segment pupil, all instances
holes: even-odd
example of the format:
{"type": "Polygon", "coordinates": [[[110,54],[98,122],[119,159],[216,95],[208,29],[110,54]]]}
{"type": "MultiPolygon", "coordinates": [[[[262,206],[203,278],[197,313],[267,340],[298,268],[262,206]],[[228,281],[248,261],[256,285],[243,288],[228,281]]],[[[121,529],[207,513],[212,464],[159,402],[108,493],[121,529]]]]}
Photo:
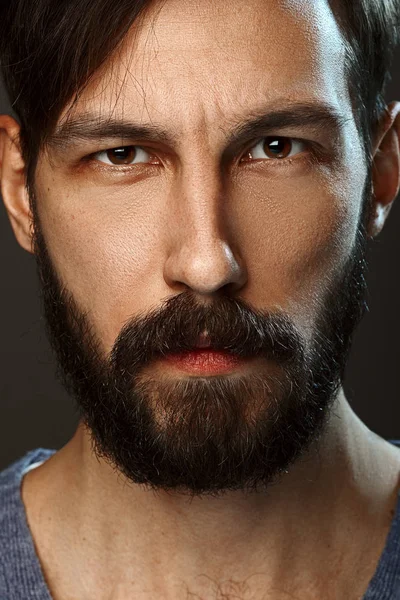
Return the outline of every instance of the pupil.
{"type": "Polygon", "coordinates": [[[116,164],[125,164],[131,162],[135,156],[135,148],[131,146],[129,147],[122,147],[113,149],[109,152],[109,156],[110,160],[116,164]]]}
{"type": "Polygon", "coordinates": [[[284,156],[290,153],[290,145],[286,139],[282,138],[267,138],[265,145],[270,153],[276,156],[281,156],[286,157],[284,156]]]}
{"type": "Polygon", "coordinates": [[[117,158],[126,158],[129,153],[129,148],[119,148],[115,150],[114,151],[117,158]]]}

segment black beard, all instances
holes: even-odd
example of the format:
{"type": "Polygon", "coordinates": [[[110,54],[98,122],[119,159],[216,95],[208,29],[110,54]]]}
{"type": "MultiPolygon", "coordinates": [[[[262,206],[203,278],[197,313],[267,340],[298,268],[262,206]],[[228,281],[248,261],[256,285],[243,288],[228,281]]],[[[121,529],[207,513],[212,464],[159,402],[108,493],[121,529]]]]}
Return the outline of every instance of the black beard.
{"type": "MultiPolygon", "coordinates": [[[[342,382],[354,332],[365,311],[367,237],[363,224],[370,204],[365,201],[354,248],[342,273],[327,292],[323,313],[317,318],[312,343],[307,344],[288,315],[281,313],[269,314],[255,309],[239,299],[221,295],[201,305],[190,290],[170,298],[157,310],[130,320],[122,329],[109,356],[105,356],[93,327],[57,275],[49,256],[36,209],[36,197],[31,197],[35,235],[34,243],[47,331],[58,362],[58,374],[67,390],[76,400],[81,419],[90,432],[93,451],[133,482],[154,490],[173,491],[189,496],[204,495],[219,496],[231,490],[258,491],[278,482],[291,465],[307,452],[314,443],[316,451],[329,419],[330,413],[342,382]],[[206,328],[214,348],[228,350],[243,357],[260,357],[265,359],[265,368],[253,374],[201,377],[151,375],[151,361],[169,353],[192,349],[206,328]]],[[[370,179],[365,188],[369,192],[370,179]]]]}

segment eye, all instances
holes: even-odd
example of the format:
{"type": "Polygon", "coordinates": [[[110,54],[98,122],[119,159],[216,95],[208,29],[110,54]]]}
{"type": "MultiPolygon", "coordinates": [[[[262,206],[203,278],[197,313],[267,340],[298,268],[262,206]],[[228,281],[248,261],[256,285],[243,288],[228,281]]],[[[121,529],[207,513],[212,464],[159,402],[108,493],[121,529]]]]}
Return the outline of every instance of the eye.
{"type": "Polygon", "coordinates": [[[303,151],[308,146],[305,142],[296,139],[283,137],[270,136],[262,139],[246,153],[244,160],[263,159],[282,159],[289,158],[303,151]]]}
{"type": "Polygon", "coordinates": [[[105,150],[93,154],[93,158],[105,164],[114,165],[129,165],[138,163],[149,162],[151,155],[140,147],[138,146],[124,146],[105,150]]]}

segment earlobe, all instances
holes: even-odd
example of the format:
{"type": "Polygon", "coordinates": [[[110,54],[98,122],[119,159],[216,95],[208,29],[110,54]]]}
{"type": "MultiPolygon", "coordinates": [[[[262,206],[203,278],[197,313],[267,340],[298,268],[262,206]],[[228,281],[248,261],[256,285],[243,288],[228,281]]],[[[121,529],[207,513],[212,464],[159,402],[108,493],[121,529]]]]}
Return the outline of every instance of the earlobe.
{"type": "Polygon", "coordinates": [[[25,165],[20,151],[19,142],[19,136],[20,126],[13,118],[7,115],[0,115],[0,171],[1,193],[8,216],[16,238],[21,247],[33,254],[32,240],[33,242],[32,215],[30,210],[29,195],[25,183],[25,165]]]}
{"type": "Polygon", "coordinates": [[[388,105],[387,110],[382,126],[379,140],[377,142],[372,165],[373,195],[373,208],[370,221],[368,225],[368,236],[372,238],[377,236],[383,228],[384,225],[394,201],[399,193],[400,185],[400,102],[393,102],[388,105]]]}

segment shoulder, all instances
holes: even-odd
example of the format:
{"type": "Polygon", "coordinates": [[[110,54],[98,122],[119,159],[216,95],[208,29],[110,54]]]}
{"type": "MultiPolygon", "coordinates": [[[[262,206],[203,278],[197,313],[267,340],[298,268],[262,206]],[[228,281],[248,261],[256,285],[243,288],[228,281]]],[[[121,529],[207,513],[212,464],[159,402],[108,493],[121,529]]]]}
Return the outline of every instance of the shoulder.
{"type": "Polygon", "coordinates": [[[29,572],[29,555],[30,547],[29,530],[27,525],[25,511],[20,492],[21,481],[25,473],[31,468],[49,458],[56,451],[51,449],[37,448],[28,452],[0,472],[0,598],[6,598],[11,600],[22,597],[15,594],[21,584],[20,578],[23,571],[22,579],[29,578],[26,568],[29,572]]]}
{"type": "MultiPolygon", "coordinates": [[[[38,448],[29,451],[24,455],[16,460],[1,471],[0,472],[0,496],[1,500],[6,499],[15,488],[20,484],[24,474],[37,463],[44,461],[56,451],[51,449],[38,448]]],[[[0,520],[4,515],[4,503],[0,501],[0,520]]]]}

